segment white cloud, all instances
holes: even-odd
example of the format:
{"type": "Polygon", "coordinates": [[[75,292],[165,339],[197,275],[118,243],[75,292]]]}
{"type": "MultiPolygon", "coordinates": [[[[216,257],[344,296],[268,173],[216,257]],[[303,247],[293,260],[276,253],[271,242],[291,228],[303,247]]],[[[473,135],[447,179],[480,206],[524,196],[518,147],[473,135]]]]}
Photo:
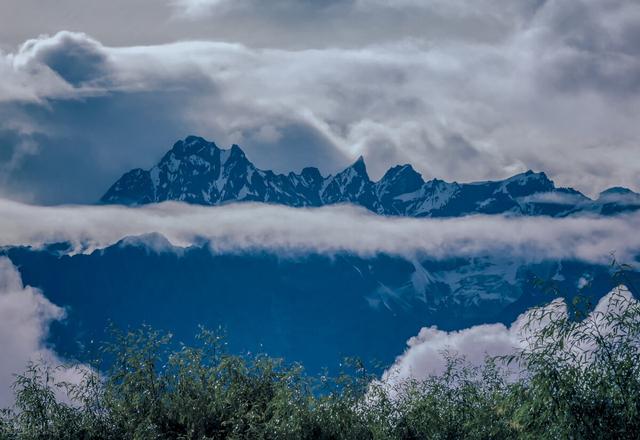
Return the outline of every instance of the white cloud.
{"type": "Polygon", "coordinates": [[[640,250],[640,238],[636,232],[640,214],[603,218],[577,217],[573,218],[478,216],[444,219],[386,217],[373,214],[364,209],[346,205],[317,208],[294,208],[264,204],[243,203],[212,207],[198,206],[172,202],[133,208],[118,206],[67,206],[51,207],[33,206],[0,199],[0,245],[39,245],[69,240],[79,252],[108,246],[127,236],[160,233],[174,246],[187,246],[207,241],[216,252],[240,252],[264,249],[280,253],[304,254],[311,251],[326,254],[348,252],[363,256],[384,253],[412,258],[423,255],[439,258],[455,256],[506,255],[515,260],[538,261],[545,259],[576,259],[608,264],[611,251],[616,251],[619,260],[628,261],[640,250]]]}
{"type": "Polygon", "coordinates": [[[176,0],[171,2],[181,15],[187,18],[195,18],[213,13],[215,13],[217,9],[229,7],[235,3],[240,3],[239,1],[221,0],[176,0]]]}
{"type": "Polygon", "coordinates": [[[364,41],[377,42],[400,38],[426,38],[438,40],[474,39],[480,41],[496,39],[511,30],[533,13],[538,5],[536,1],[479,0],[471,4],[462,0],[313,0],[272,0],[268,3],[260,0],[173,0],[169,2],[178,18],[189,20],[193,23],[212,22],[224,27],[224,21],[231,21],[254,24],[254,31],[262,35],[268,44],[272,42],[275,25],[287,26],[290,33],[296,34],[299,38],[288,43],[293,46],[317,46],[323,43],[327,46],[336,46],[364,41]],[[306,32],[301,32],[302,25],[306,28],[306,32]]]}
{"type": "MultiPolygon", "coordinates": [[[[546,307],[549,314],[540,320],[541,314],[536,314],[534,319],[531,311],[524,312],[508,327],[502,324],[484,324],[453,332],[445,332],[434,327],[422,328],[417,336],[410,338],[407,342],[408,349],[398,357],[392,366],[384,372],[380,382],[392,390],[398,390],[400,384],[409,379],[423,380],[430,376],[442,374],[446,366],[445,352],[462,357],[471,365],[482,366],[487,357],[506,356],[528,348],[532,336],[547,325],[551,319],[567,318],[567,308],[563,299],[556,299],[546,307]]],[[[581,325],[585,329],[596,324],[605,335],[609,329],[602,319],[605,312],[619,312],[623,304],[633,304],[637,302],[625,286],[619,286],[602,298],[594,309],[581,325]]],[[[594,347],[587,344],[576,343],[572,345],[575,351],[589,354],[594,347]]]]}
{"type": "Polygon", "coordinates": [[[43,36],[25,41],[17,52],[4,54],[0,51],[0,70],[3,74],[3,80],[0,84],[0,102],[4,101],[33,102],[45,105],[47,100],[64,99],[79,99],[106,93],[109,83],[101,85],[99,81],[110,74],[107,57],[107,52],[99,42],[82,33],[62,31],[52,36],[43,36]]]}
{"type": "MultiPolygon", "coordinates": [[[[44,297],[41,291],[32,287],[23,285],[20,275],[9,259],[0,256],[0,345],[2,352],[0,359],[0,409],[12,405],[14,396],[11,387],[15,380],[15,375],[23,372],[30,361],[38,362],[43,361],[54,367],[60,366],[63,362],[45,343],[50,323],[64,318],[64,310],[52,303],[44,297]]],[[[60,381],[77,382],[80,377],[80,370],[69,369],[56,371],[56,380],[60,381]]]]}
{"type": "Polygon", "coordinates": [[[582,203],[587,203],[590,201],[577,194],[571,193],[549,192],[551,193],[537,193],[521,198],[523,203],[538,203],[561,204],[578,205],[582,203]]]}

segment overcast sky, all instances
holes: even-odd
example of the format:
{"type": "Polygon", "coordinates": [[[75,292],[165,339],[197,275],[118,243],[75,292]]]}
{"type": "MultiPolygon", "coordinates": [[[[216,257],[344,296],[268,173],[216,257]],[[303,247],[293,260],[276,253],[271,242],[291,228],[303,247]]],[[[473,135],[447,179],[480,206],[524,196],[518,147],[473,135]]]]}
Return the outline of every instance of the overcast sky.
{"type": "Polygon", "coordinates": [[[5,0],[0,3],[0,197],[40,203],[95,202],[115,179],[132,167],[151,167],[178,138],[197,133],[223,146],[238,142],[258,167],[295,172],[308,165],[318,166],[325,174],[335,172],[363,154],[374,179],[392,164],[409,162],[426,177],[461,181],[497,179],[528,169],[547,172],[559,185],[575,187],[591,195],[616,184],[640,190],[640,123],[640,2],[633,0],[243,0],[59,0],[55,2],[5,0]]]}

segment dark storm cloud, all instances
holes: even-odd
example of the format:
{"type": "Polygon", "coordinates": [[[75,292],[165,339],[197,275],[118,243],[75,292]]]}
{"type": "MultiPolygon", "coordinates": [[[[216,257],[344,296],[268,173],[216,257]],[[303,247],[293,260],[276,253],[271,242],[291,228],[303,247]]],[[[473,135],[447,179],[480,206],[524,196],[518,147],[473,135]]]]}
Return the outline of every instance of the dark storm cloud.
{"type": "Polygon", "coordinates": [[[7,107],[0,104],[0,114],[20,112],[28,116],[33,132],[21,133],[16,130],[0,133],[0,145],[6,156],[14,159],[10,169],[5,169],[3,195],[45,203],[95,202],[108,186],[127,169],[140,166],[150,166],[159,159],[162,150],[170,147],[169,140],[181,137],[186,126],[181,117],[166,109],[173,102],[180,102],[182,98],[179,93],[159,92],[120,93],[116,92],[105,96],[88,98],[81,100],[58,100],[50,102],[46,107],[29,104],[7,107]],[[35,149],[26,152],[22,151],[24,146],[37,145],[35,149]]]}
{"type": "MultiPolygon", "coordinates": [[[[593,194],[613,184],[639,188],[640,130],[635,117],[640,100],[639,40],[640,3],[620,0],[538,1],[378,0],[329,1],[179,0],[151,7],[143,0],[131,4],[126,15],[104,5],[97,25],[79,6],[73,28],[92,29],[91,36],[70,31],[41,37],[0,53],[0,192],[10,196],[45,202],[94,201],[119,174],[134,166],[149,167],[178,139],[192,133],[215,140],[222,147],[238,142],[259,167],[287,171],[317,165],[325,172],[334,172],[363,154],[374,179],[395,163],[411,163],[426,176],[462,181],[500,178],[528,168],[547,171],[559,184],[573,186],[593,194]],[[169,42],[180,38],[180,43],[139,45],[135,43],[169,42]]],[[[46,5],[41,12],[55,23],[66,22],[46,5]]],[[[62,0],[59,8],[70,10],[70,0],[62,0]]]]}
{"type": "Polygon", "coordinates": [[[50,68],[69,84],[76,86],[101,79],[108,71],[107,58],[99,43],[83,35],[66,32],[57,34],[57,38],[49,40],[30,40],[22,46],[21,52],[30,54],[31,58],[30,62],[40,63],[50,68]]]}

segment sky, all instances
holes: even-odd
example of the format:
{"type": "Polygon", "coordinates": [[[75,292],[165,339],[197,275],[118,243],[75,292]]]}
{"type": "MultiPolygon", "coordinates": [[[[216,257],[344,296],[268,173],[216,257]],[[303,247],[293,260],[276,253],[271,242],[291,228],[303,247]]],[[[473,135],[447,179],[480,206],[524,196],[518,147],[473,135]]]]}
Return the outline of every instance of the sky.
{"type": "Polygon", "coordinates": [[[389,166],[409,162],[427,179],[435,177],[459,182],[503,178],[528,169],[546,172],[558,185],[575,187],[591,196],[617,184],[640,191],[640,126],[636,121],[640,103],[640,3],[634,0],[349,0],[173,0],[56,1],[6,0],[0,3],[0,197],[38,204],[94,203],[119,176],[133,167],[149,168],[179,139],[195,133],[224,147],[237,142],[258,167],[283,172],[316,165],[325,174],[338,172],[363,154],[373,179],[380,177],[389,166]]]}

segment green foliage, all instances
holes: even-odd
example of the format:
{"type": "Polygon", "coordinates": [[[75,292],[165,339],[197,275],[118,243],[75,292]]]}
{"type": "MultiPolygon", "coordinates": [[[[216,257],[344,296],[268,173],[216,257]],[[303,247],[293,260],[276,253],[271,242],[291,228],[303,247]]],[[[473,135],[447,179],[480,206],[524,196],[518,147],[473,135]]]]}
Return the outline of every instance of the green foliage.
{"type": "MultiPolygon", "coordinates": [[[[473,367],[453,353],[447,354],[447,367],[442,374],[419,381],[406,381],[394,388],[374,380],[360,360],[348,360],[345,373],[337,378],[307,376],[300,365],[286,365],[282,361],[260,355],[245,357],[227,354],[222,334],[202,329],[195,347],[174,344],[170,336],[146,327],[130,332],[115,332],[112,342],[104,346],[102,357],[110,367],[97,375],[98,368],[76,367],[83,379],[78,385],[56,381],[53,367],[40,363],[31,364],[15,381],[16,408],[0,412],[0,439],[33,439],[333,439],[569,439],[640,438],[640,306],[621,290],[615,293],[607,309],[596,310],[584,320],[569,319],[559,303],[533,310],[525,327],[526,347],[512,356],[488,360],[483,367],[473,367]]],[[[584,304],[576,304],[576,310],[584,310],[584,304]]]]}
{"type": "Polygon", "coordinates": [[[588,318],[579,321],[570,319],[559,312],[560,303],[531,311],[529,326],[543,322],[545,326],[532,332],[528,347],[508,360],[515,361],[528,373],[528,379],[512,398],[519,407],[513,420],[527,432],[526,438],[542,438],[637,439],[640,434],[640,327],[640,304],[631,297],[625,289],[620,288],[615,290],[606,309],[592,311],[588,318]]]}
{"type": "Polygon", "coordinates": [[[442,375],[431,377],[423,381],[415,381],[401,385],[398,395],[398,408],[399,418],[395,438],[412,439],[492,439],[515,438],[516,431],[510,426],[507,412],[510,387],[502,372],[492,360],[488,360],[483,368],[473,368],[460,359],[449,355],[447,367],[442,375]]]}

